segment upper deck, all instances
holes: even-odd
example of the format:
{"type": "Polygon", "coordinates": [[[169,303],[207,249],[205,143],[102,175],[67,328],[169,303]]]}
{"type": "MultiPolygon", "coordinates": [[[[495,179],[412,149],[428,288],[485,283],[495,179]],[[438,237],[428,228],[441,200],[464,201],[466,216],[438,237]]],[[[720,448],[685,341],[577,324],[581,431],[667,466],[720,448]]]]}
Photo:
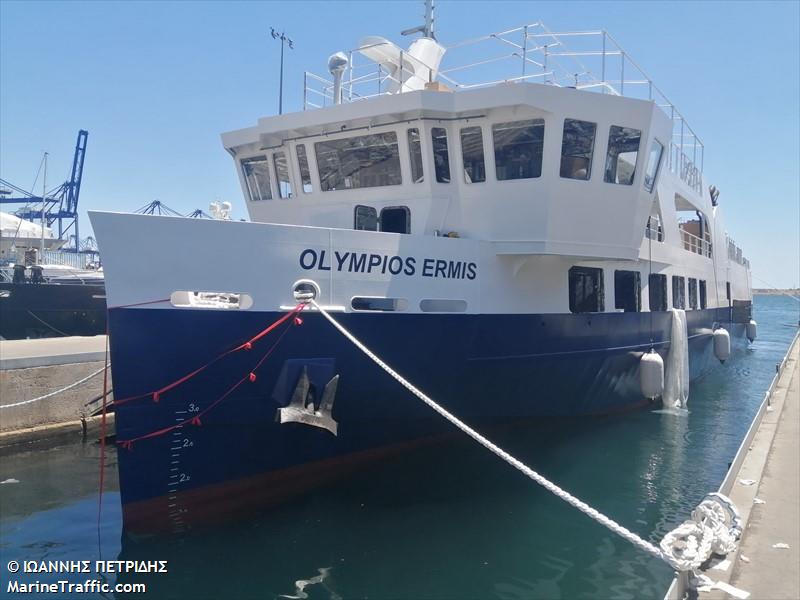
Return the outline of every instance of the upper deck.
{"type": "Polygon", "coordinates": [[[236,161],[251,218],[256,221],[428,235],[450,235],[491,241],[499,254],[557,254],[596,258],[637,259],[648,219],[655,213],[659,180],[669,180],[666,203],[686,205],[711,215],[711,199],[702,193],[703,145],[680,113],[606,32],[554,33],[534,24],[443,48],[430,38],[417,39],[406,52],[383,38],[369,38],[356,49],[331,57],[340,77],[335,81],[306,73],[305,111],[259,119],[256,126],[224,134],[223,143],[236,161]],[[511,49],[491,58],[473,60],[489,43],[511,49]],[[465,53],[470,61],[450,66],[443,60],[465,53]],[[498,79],[497,72],[514,64],[520,72],[498,79]],[[565,39],[580,41],[580,49],[567,49],[565,39]],[[600,64],[600,78],[588,69],[593,61],[600,64]],[[599,40],[600,51],[592,50],[586,40],[599,40]]]}
{"type": "MultiPolygon", "coordinates": [[[[435,79],[454,91],[461,91],[492,86],[503,83],[529,82],[652,101],[670,118],[673,130],[666,159],[668,169],[701,194],[704,159],[704,144],[679,110],[616,40],[606,30],[553,32],[540,22],[530,24],[454,43],[445,48],[439,67],[433,68],[425,62],[425,58],[413,57],[400,48],[397,70],[363,56],[373,48],[383,46],[376,38],[367,38],[358,46],[345,52],[349,62],[342,76],[342,102],[357,102],[383,95],[410,91],[409,73],[424,67],[435,74],[435,79]]],[[[335,104],[333,78],[306,71],[304,75],[303,110],[311,110],[335,104]]]]}

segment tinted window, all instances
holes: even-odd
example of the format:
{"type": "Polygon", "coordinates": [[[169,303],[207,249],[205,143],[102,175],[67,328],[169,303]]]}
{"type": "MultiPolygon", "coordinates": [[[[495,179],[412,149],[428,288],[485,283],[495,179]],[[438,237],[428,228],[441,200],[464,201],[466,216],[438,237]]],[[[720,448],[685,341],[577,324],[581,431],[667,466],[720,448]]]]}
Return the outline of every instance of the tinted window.
{"type": "Polygon", "coordinates": [[[493,124],[492,130],[497,180],[503,180],[535,178],[541,177],[544,133],[544,119],[539,119],[493,124]]]}
{"type": "Polygon", "coordinates": [[[311,180],[309,165],[306,152],[305,145],[301,144],[296,146],[296,150],[301,179],[303,193],[309,193],[313,192],[313,188],[311,180]]]}
{"type": "Polygon", "coordinates": [[[649,277],[649,286],[648,284],[650,309],[652,311],[667,311],[667,300],[666,275],[660,274],[650,274],[649,277]]]}
{"type": "Polygon", "coordinates": [[[268,200],[272,198],[269,173],[269,168],[266,156],[244,159],[241,163],[249,196],[251,201],[268,200]]]}
{"type": "Polygon", "coordinates": [[[450,174],[449,152],[447,138],[447,133],[445,129],[435,127],[431,129],[432,135],[432,146],[435,168],[436,181],[439,183],[449,183],[451,179],[450,174]]]}
{"type": "Polygon", "coordinates": [[[355,207],[354,216],[354,229],[359,230],[377,231],[378,223],[378,217],[377,210],[373,207],[359,205],[355,207]]]}
{"type": "Polygon", "coordinates": [[[637,271],[615,271],[615,308],[629,312],[639,312],[641,307],[641,292],[640,273],[637,271]]]}
{"type": "Polygon", "coordinates": [[[663,151],[663,145],[655,139],[651,147],[644,179],[644,186],[647,191],[651,192],[654,188],[660,162],[663,151]]]}
{"type": "Polygon", "coordinates": [[[693,278],[688,278],[688,304],[691,309],[698,309],[698,292],[697,279],[693,278]]]}
{"type": "Polygon", "coordinates": [[[570,119],[565,119],[563,132],[561,158],[560,176],[564,178],[586,180],[590,178],[596,127],[596,123],[570,119]]]}
{"type": "Polygon", "coordinates": [[[638,154],[641,136],[641,130],[616,126],[611,126],[609,132],[609,138],[604,180],[607,182],[628,185],[632,185],[634,179],[636,162],[638,154]]]}
{"type": "Polygon", "coordinates": [[[468,127],[460,130],[461,147],[464,166],[464,175],[466,183],[471,183],[484,182],[486,179],[482,131],[480,127],[468,127]]]}
{"type": "Polygon", "coordinates": [[[292,186],[289,174],[287,162],[285,153],[281,151],[273,153],[273,157],[278,187],[278,193],[280,198],[292,198],[292,186]]]}
{"type": "Polygon", "coordinates": [[[359,297],[354,297],[351,301],[351,305],[354,310],[387,312],[398,311],[403,311],[407,309],[408,303],[406,299],[400,298],[381,298],[359,297]]]}
{"type": "Polygon", "coordinates": [[[417,128],[411,128],[407,130],[412,179],[412,183],[419,183],[424,181],[423,161],[421,147],[421,137],[417,128]]]}
{"type": "Polygon", "coordinates": [[[705,280],[699,280],[699,291],[700,309],[707,309],[707,286],[705,280]]]}
{"type": "Polygon", "coordinates": [[[685,309],[685,278],[680,276],[672,276],[672,302],[673,308],[680,309],[685,309]]]}
{"type": "Polygon", "coordinates": [[[399,185],[401,181],[399,154],[396,133],[391,131],[382,133],[343,139],[317,142],[315,146],[321,189],[325,191],[394,185],[399,185]]]}
{"type": "Polygon", "coordinates": [[[572,267],[569,271],[569,308],[572,313],[601,312],[604,310],[603,270],[598,268],[580,267],[572,267]]]}
{"type": "Polygon", "coordinates": [[[410,233],[410,210],[406,207],[389,207],[381,210],[379,224],[380,222],[380,230],[384,232],[389,232],[406,234],[410,233]]]}

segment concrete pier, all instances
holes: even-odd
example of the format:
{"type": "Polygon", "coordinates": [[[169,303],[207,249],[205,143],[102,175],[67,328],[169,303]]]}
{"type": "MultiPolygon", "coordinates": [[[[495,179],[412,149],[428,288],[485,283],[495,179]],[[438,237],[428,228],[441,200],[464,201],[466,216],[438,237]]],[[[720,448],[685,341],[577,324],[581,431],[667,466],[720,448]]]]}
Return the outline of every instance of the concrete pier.
{"type": "MultiPolygon", "coordinates": [[[[734,598],[758,600],[797,600],[800,596],[800,458],[800,337],[796,336],[762,405],[719,491],[729,496],[739,510],[742,521],[743,533],[737,550],[722,561],[713,558],[704,574],[719,585],[695,595],[689,590],[689,597],[698,597],[702,600],[720,600],[734,598]]],[[[684,598],[687,594],[685,578],[679,576],[669,590],[666,599],[684,598]]]]}
{"type": "MultiPolygon", "coordinates": [[[[730,496],[740,506],[745,502],[750,502],[749,518],[740,543],[738,554],[731,567],[730,584],[749,593],[753,599],[800,599],[800,369],[798,365],[798,354],[800,347],[796,338],[785,369],[778,382],[771,404],[772,410],[767,413],[751,445],[752,460],[744,460],[730,496]],[[741,480],[756,479],[756,484],[745,486],[741,480]],[[763,468],[758,472],[763,459],[763,468]]],[[[721,598],[726,596],[718,594],[712,597],[721,598]]]]}
{"type": "MultiPolygon", "coordinates": [[[[85,434],[96,420],[90,416],[101,406],[106,336],[22,340],[0,341],[0,448],[6,447],[68,433],[85,434]],[[27,402],[58,390],[64,390],[52,396],[34,402],[27,402]],[[69,389],[63,389],[93,374],[98,373],[86,381],[69,389]]],[[[109,374],[109,390],[112,387],[109,374]]]]}

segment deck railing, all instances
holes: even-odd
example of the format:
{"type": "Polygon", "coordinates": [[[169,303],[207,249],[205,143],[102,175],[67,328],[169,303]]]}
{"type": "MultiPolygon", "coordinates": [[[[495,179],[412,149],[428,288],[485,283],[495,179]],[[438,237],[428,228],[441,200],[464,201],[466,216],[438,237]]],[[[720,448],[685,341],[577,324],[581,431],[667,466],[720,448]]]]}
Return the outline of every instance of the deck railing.
{"type": "Polygon", "coordinates": [[[711,242],[689,232],[682,228],[679,228],[681,235],[683,246],[685,250],[710,258],[712,258],[712,246],[711,242]]]}
{"type": "Polygon", "coordinates": [[[731,237],[726,237],[727,242],[728,258],[733,261],[744,266],[749,269],[750,265],[749,260],[743,256],[742,250],[735,242],[731,237]]]}
{"type": "MultiPolygon", "coordinates": [[[[528,81],[601,93],[638,98],[655,102],[672,119],[673,131],[667,162],[669,169],[700,194],[703,188],[704,145],[676,107],[612,36],[606,30],[561,32],[552,32],[541,22],[531,24],[455,43],[449,45],[437,73],[437,81],[456,91],[507,83],[528,81]]],[[[404,51],[400,52],[399,71],[393,75],[385,68],[361,55],[368,45],[346,51],[349,62],[342,79],[342,102],[362,100],[389,93],[390,88],[403,92],[404,51]]],[[[333,80],[306,71],[304,78],[304,110],[323,107],[333,103],[333,80]]],[[[424,64],[416,58],[410,61],[424,64]]]]}

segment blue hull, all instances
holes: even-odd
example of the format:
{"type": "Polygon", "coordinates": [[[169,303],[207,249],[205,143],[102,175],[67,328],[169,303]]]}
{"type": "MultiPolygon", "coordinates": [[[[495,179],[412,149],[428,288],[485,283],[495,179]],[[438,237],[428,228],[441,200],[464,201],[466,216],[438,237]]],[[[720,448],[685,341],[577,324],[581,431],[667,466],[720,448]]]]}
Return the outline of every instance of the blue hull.
{"type": "MultiPolygon", "coordinates": [[[[134,533],[180,529],[205,519],[276,503],[322,482],[343,470],[412,444],[431,442],[452,428],[376,366],[318,314],[303,314],[303,326],[292,328],[258,371],[255,382],[248,381],[202,418],[200,426],[188,425],[119,450],[120,485],[126,529],[134,533]],[[303,365],[307,366],[312,385],[319,391],[334,374],[341,375],[332,414],[338,425],[338,435],[308,425],[276,422],[277,408],[287,405],[303,365]]],[[[333,316],[404,376],[455,414],[469,422],[488,425],[534,417],[603,414],[647,404],[639,391],[638,366],[641,354],[652,346],[664,356],[669,349],[670,313],[604,313],[580,315],[434,315],[348,313],[333,316]]],[[[124,398],[156,390],[245,341],[283,315],[279,313],[197,310],[157,310],[122,308],[110,310],[111,352],[115,397],[124,398]]],[[[150,397],[117,406],[117,440],[128,440],[177,424],[206,408],[252,369],[281,332],[276,330],[250,350],[231,354],[154,402],[150,397]]],[[[688,311],[691,377],[699,376],[717,363],[708,331],[716,321],[730,330],[734,343],[744,340],[744,323],[731,321],[730,309],[688,311]]]]}

